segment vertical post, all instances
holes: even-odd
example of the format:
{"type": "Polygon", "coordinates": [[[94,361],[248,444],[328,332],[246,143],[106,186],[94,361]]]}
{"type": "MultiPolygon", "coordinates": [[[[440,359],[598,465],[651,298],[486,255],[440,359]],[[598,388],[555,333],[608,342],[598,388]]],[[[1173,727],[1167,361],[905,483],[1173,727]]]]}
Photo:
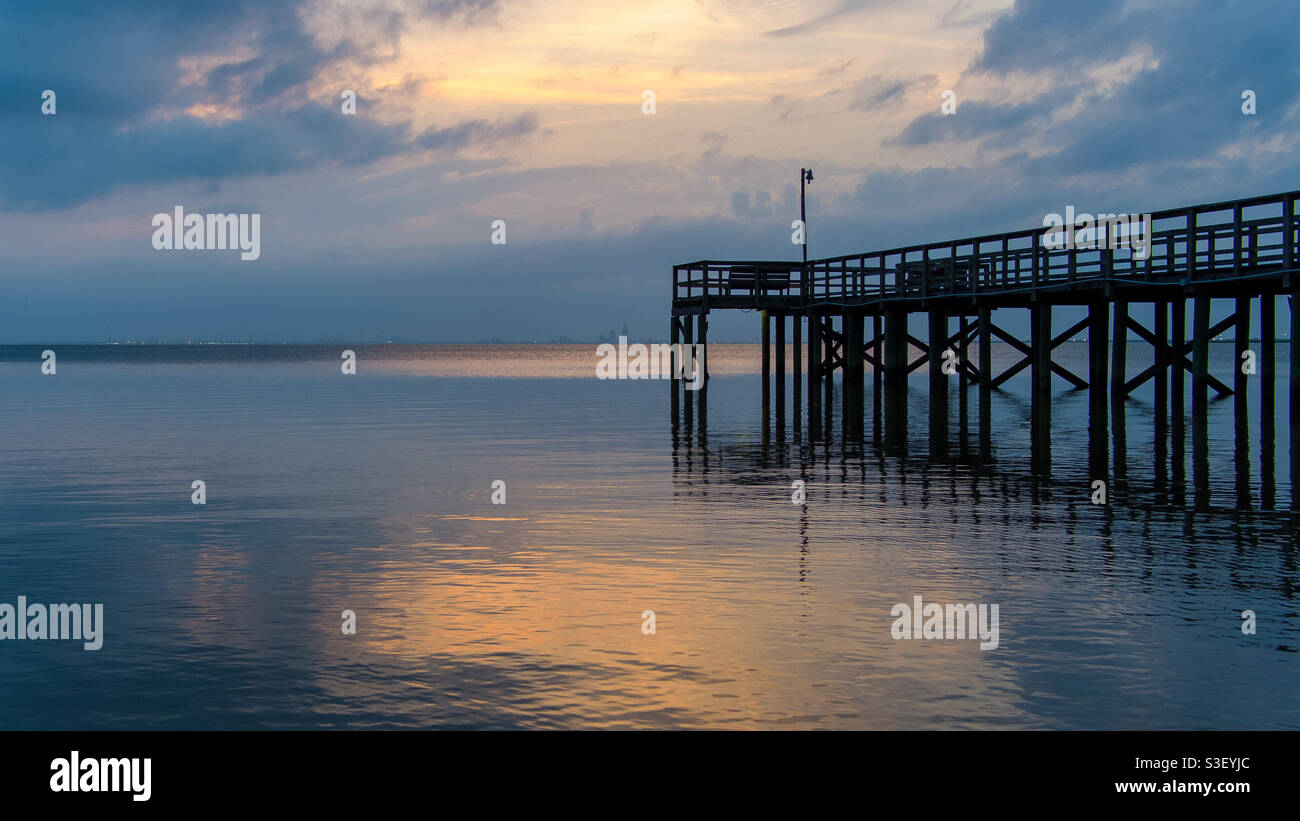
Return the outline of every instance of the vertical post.
{"type": "MultiPolygon", "coordinates": [[[[1089,352],[1089,481],[1108,481],[1107,377],[1108,369],[1110,319],[1105,301],[1096,301],[1089,305],[1089,326],[1088,330],[1089,352]]],[[[1117,333],[1121,332],[1123,326],[1116,313],[1117,333]]]]}
{"type": "Polygon", "coordinates": [[[879,441],[881,429],[882,393],[884,369],[884,343],[882,331],[882,317],[877,314],[872,317],[873,325],[873,357],[875,363],[873,367],[873,439],[879,441]]]}
{"type": "Polygon", "coordinates": [[[1045,473],[1050,472],[1051,376],[1051,305],[1040,302],[1035,302],[1030,305],[1031,320],[1031,465],[1034,472],[1045,473]]]}
{"type": "Polygon", "coordinates": [[[1209,297],[1199,296],[1194,299],[1193,344],[1193,389],[1192,402],[1193,481],[1195,492],[1195,506],[1202,509],[1208,507],[1210,499],[1208,445],[1208,369],[1210,317],[1211,301],[1209,297]]]}
{"type": "Polygon", "coordinates": [[[901,445],[906,441],[907,407],[906,399],[907,381],[907,314],[905,309],[891,307],[885,317],[885,337],[884,354],[886,387],[885,392],[885,437],[888,442],[901,445]]]}
{"type": "MultiPolygon", "coordinates": [[[[1105,302],[1099,301],[1089,305],[1089,383],[1091,404],[1104,410],[1106,406],[1109,363],[1109,345],[1110,319],[1107,315],[1107,307],[1105,302]]],[[[1117,335],[1122,327],[1117,319],[1117,335]]],[[[1120,386],[1122,392],[1122,382],[1120,386]]]]}
{"type": "MultiPolygon", "coordinates": [[[[684,363],[683,366],[685,374],[690,375],[694,373],[691,366],[698,367],[693,358],[693,322],[690,315],[685,315],[681,324],[684,363]]],[[[689,434],[692,427],[694,396],[697,391],[682,390],[685,402],[685,427],[689,434]]]]}
{"type": "Polygon", "coordinates": [[[1126,301],[1116,300],[1113,307],[1113,344],[1111,380],[1111,404],[1123,402],[1126,398],[1125,386],[1127,373],[1126,369],[1128,325],[1128,305],[1126,301]]]}
{"type": "Polygon", "coordinates": [[[707,311],[702,311],[697,317],[699,364],[702,374],[701,390],[706,389],[709,375],[708,364],[707,331],[708,326],[707,317],[707,311]]]}
{"type": "MultiPolygon", "coordinates": [[[[1252,298],[1242,297],[1235,300],[1234,345],[1234,455],[1237,508],[1246,509],[1251,506],[1250,479],[1247,375],[1244,368],[1244,357],[1249,349],[1250,333],[1250,313],[1252,298]]],[[[1240,221],[1240,205],[1237,216],[1240,221]]]]}
{"type": "Polygon", "coordinates": [[[675,378],[681,371],[681,353],[678,347],[680,343],[680,327],[679,318],[673,314],[670,318],[670,373],[674,378],[669,379],[671,394],[671,413],[674,431],[677,427],[680,402],[681,381],[675,378]]]}
{"type": "Polygon", "coordinates": [[[1194,301],[1193,344],[1193,425],[1204,424],[1208,410],[1208,366],[1210,318],[1211,314],[1211,300],[1207,297],[1196,297],[1194,301]]]}
{"type": "Polygon", "coordinates": [[[968,389],[969,385],[968,360],[968,344],[970,323],[964,309],[959,319],[958,361],[959,375],[959,432],[962,449],[964,453],[968,431],[968,389]]]}
{"type": "Polygon", "coordinates": [[[1170,371],[1170,400],[1172,477],[1175,483],[1180,484],[1185,480],[1185,404],[1184,400],[1186,375],[1185,361],[1186,319],[1186,299],[1180,295],[1171,303],[1171,335],[1173,364],[1170,371]]]}
{"type": "Polygon", "coordinates": [[[1276,407],[1275,392],[1276,370],[1276,295],[1269,293],[1261,296],[1260,303],[1261,332],[1260,381],[1260,431],[1261,477],[1261,508],[1273,510],[1275,498],[1275,438],[1276,424],[1275,419],[1276,407]]]}
{"type": "Polygon", "coordinates": [[[947,454],[948,436],[948,376],[943,371],[944,355],[948,333],[948,316],[940,309],[932,308],[929,313],[928,354],[930,418],[929,422],[931,455],[941,456],[947,454]]]}
{"type": "Polygon", "coordinates": [[[774,318],[776,329],[776,349],[775,353],[776,365],[776,405],[778,418],[783,420],[785,412],[785,394],[786,388],[785,384],[786,368],[786,316],[781,313],[777,313],[774,318]]]}
{"type": "Polygon", "coordinates": [[[1300,316],[1297,312],[1296,299],[1300,292],[1293,292],[1289,294],[1290,320],[1290,390],[1289,415],[1292,497],[1292,509],[1300,509],[1300,316]]]}
{"type": "Polygon", "coordinates": [[[808,315],[807,377],[808,411],[810,436],[815,435],[819,425],[820,367],[820,358],[821,338],[819,322],[816,314],[810,311],[808,315]]]}
{"type": "MultiPolygon", "coordinates": [[[[831,354],[833,349],[833,315],[829,314],[824,316],[825,328],[822,335],[825,352],[825,359],[827,363],[823,373],[824,401],[822,406],[824,430],[823,432],[826,436],[830,436],[832,424],[834,367],[831,354]]],[[[841,333],[841,343],[844,337],[841,333]]],[[[844,326],[841,322],[841,331],[844,326]]]]}
{"type": "Polygon", "coordinates": [[[771,367],[770,318],[767,310],[761,310],[761,328],[762,364],[761,368],[763,387],[765,397],[769,394],[770,390],[771,367]]]}
{"type": "Polygon", "coordinates": [[[797,438],[801,422],[802,356],[802,316],[796,313],[791,315],[792,345],[792,386],[793,426],[797,438]]]}
{"type": "Polygon", "coordinates": [[[864,377],[863,362],[863,315],[856,312],[845,312],[843,319],[843,340],[844,374],[842,395],[843,403],[842,415],[843,423],[843,433],[846,439],[859,439],[862,433],[863,411],[863,381],[864,377]]]}
{"type": "Polygon", "coordinates": [[[1168,399],[1169,385],[1168,366],[1170,361],[1169,346],[1169,305],[1164,302],[1157,302],[1153,304],[1154,316],[1154,332],[1157,342],[1154,359],[1156,369],[1154,379],[1154,428],[1155,485],[1158,490],[1164,490],[1167,478],[1168,442],[1168,422],[1169,404],[1168,399]]]}
{"type": "Polygon", "coordinates": [[[1167,424],[1169,379],[1167,373],[1170,360],[1169,350],[1168,304],[1164,302],[1157,302],[1153,304],[1154,316],[1154,334],[1158,342],[1154,354],[1154,364],[1156,368],[1154,380],[1154,397],[1157,431],[1164,431],[1167,424]]]}
{"type": "Polygon", "coordinates": [[[986,460],[991,457],[991,385],[993,377],[992,371],[991,340],[991,308],[986,304],[981,304],[978,309],[979,338],[979,370],[980,374],[979,391],[979,409],[980,449],[981,457],[986,460]]]}

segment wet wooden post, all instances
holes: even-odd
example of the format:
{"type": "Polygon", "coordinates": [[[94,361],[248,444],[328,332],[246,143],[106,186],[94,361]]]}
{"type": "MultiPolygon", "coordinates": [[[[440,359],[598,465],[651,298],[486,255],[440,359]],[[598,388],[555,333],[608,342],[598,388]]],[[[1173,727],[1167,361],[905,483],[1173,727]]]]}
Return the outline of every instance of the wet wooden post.
{"type": "Polygon", "coordinates": [[[1290,316],[1290,387],[1289,420],[1292,493],[1292,509],[1300,509],[1300,315],[1298,315],[1296,302],[1300,292],[1294,292],[1289,295],[1290,316]]]}
{"type": "MultiPolygon", "coordinates": [[[[833,347],[834,318],[831,313],[824,316],[825,327],[822,334],[824,354],[826,364],[823,370],[823,381],[824,395],[822,407],[823,417],[823,434],[829,438],[832,432],[833,414],[833,388],[835,367],[831,355],[833,347]]],[[[841,344],[844,339],[841,333],[841,344]]]]}
{"type": "Polygon", "coordinates": [[[1185,380],[1186,300],[1180,295],[1171,305],[1171,332],[1173,364],[1170,371],[1170,402],[1172,479],[1181,486],[1185,479],[1185,380]]]}
{"type": "Polygon", "coordinates": [[[762,348],[761,357],[761,369],[764,398],[765,405],[769,400],[771,375],[770,314],[765,308],[761,313],[761,344],[762,348]]]}
{"type": "Polygon", "coordinates": [[[991,455],[991,423],[992,359],[991,342],[992,334],[991,309],[988,304],[981,303],[978,309],[978,320],[979,370],[980,374],[979,389],[979,412],[980,448],[981,458],[988,460],[991,455]]]}
{"type": "Polygon", "coordinates": [[[1052,310],[1050,305],[1042,302],[1033,302],[1030,307],[1031,333],[1031,467],[1035,472],[1046,473],[1050,471],[1051,383],[1051,322],[1052,310]]]}
{"type": "Polygon", "coordinates": [[[1208,411],[1209,371],[1208,367],[1211,300],[1207,297],[1195,297],[1194,304],[1193,340],[1193,425],[1204,424],[1208,411]]]}
{"type": "Polygon", "coordinates": [[[882,317],[877,314],[872,316],[873,328],[873,358],[875,363],[873,367],[873,440],[879,441],[881,434],[882,393],[884,372],[883,363],[882,317]]]}
{"type": "Polygon", "coordinates": [[[970,325],[967,315],[963,310],[959,320],[958,360],[959,374],[959,432],[961,445],[964,453],[968,432],[968,390],[969,386],[968,359],[968,344],[970,325]]]}
{"type": "Polygon", "coordinates": [[[948,318],[942,310],[932,309],[928,313],[929,320],[928,343],[930,453],[941,456],[948,452],[948,375],[943,372],[944,356],[948,332],[948,318]]]}
{"type": "Polygon", "coordinates": [[[864,369],[863,368],[863,315],[856,312],[846,312],[843,317],[843,342],[844,374],[842,386],[842,408],[843,432],[846,438],[857,439],[861,437],[862,430],[864,369]]]}
{"type": "Polygon", "coordinates": [[[1245,371],[1245,356],[1249,350],[1250,334],[1250,313],[1252,298],[1242,297],[1235,300],[1234,345],[1234,437],[1235,473],[1237,508],[1242,509],[1250,508],[1251,504],[1249,455],[1250,449],[1249,437],[1247,375],[1245,371]]]}
{"type": "Polygon", "coordinates": [[[792,343],[792,382],[791,387],[793,411],[793,428],[798,438],[801,425],[802,385],[802,316],[795,312],[791,317],[792,343]]]}
{"type": "MultiPolygon", "coordinates": [[[[691,315],[685,315],[681,324],[684,362],[684,372],[690,377],[694,372],[691,366],[695,365],[693,355],[693,321],[691,315]]],[[[685,406],[685,426],[687,431],[691,430],[693,423],[693,407],[695,391],[683,390],[685,406]]]]}
{"type": "Polygon", "coordinates": [[[1273,509],[1275,502],[1275,458],[1276,424],[1275,420],[1276,406],[1275,391],[1276,369],[1276,296],[1270,292],[1260,297],[1261,341],[1260,372],[1260,442],[1261,464],[1261,508],[1273,509]]]}
{"type": "Polygon", "coordinates": [[[785,314],[778,312],[774,318],[776,329],[776,349],[775,353],[776,365],[776,406],[778,418],[783,420],[785,415],[786,339],[786,326],[787,318],[785,314]]]}
{"type": "Polygon", "coordinates": [[[808,412],[810,435],[815,435],[820,425],[819,405],[820,387],[820,360],[821,340],[820,327],[817,315],[810,311],[808,315],[807,378],[808,412]]]}
{"type": "Polygon", "coordinates": [[[1192,438],[1193,456],[1193,482],[1195,494],[1195,504],[1199,509],[1209,506],[1210,497],[1208,447],[1208,408],[1209,370],[1208,366],[1211,299],[1207,297],[1199,296],[1194,299],[1193,340],[1192,438]]]}
{"type": "Polygon", "coordinates": [[[1126,397],[1125,389],[1127,374],[1128,303],[1118,299],[1113,305],[1113,323],[1111,381],[1111,404],[1123,402],[1126,397]]]}
{"type": "Polygon", "coordinates": [[[684,389],[683,382],[675,377],[681,372],[680,329],[680,321],[678,316],[672,315],[670,319],[670,352],[671,374],[674,378],[669,380],[671,392],[671,412],[674,428],[676,428],[680,411],[680,392],[684,389]]]}
{"type": "Polygon", "coordinates": [[[1153,304],[1154,314],[1154,332],[1157,342],[1154,363],[1156,367],[1154,379],[1154,415],[1155,431],[1154,446],[1155,470],[1155,486],[1159,489],[1164,490],[1167,477],[1168,443],[1168,394],[1169,384],[1168,367],[1170,360],[1169,349],[1168,304],[1164,302],[1157,302],[1153,304]]]}
{"type": "MultiPolygon", "coordinates": [[[[1089,345],[1089,405],[1090,481],[1108,481],[1108,456],[1107,391],[1110,319],[1105,302],[1097,301],[1089,305],[1088,341],[1089,345]]],[[[1118,334],[1122,328],[1121,324],[1117,329],[1118,334]]]]}
{"type": "Polygon", "coordinates": [[[907,411],[906,391],[907,387],[907,345],[907,312],[903,309],[891,308],[885,316],[884,377],[886,381],[885,394],[885,438],[889,443],[902,444],[906,441],[907,411]]]}
{"type": "Polygon", "coordinates": [[[703,311],[696,316],[698,345],[697,349],[699,354],[698,358],[703,380],[700,384],[700,392],[707,388],[707,381],[709,377],[708,362],[707,330],[708,326],[707,311],[703,311]]]}
{"type": "Polygon", "coordinates": [[[1168,422],[1168,392],[1169,386],[1168,367],[1170,362],[1169,343],[1168,304],[1164,302],[1157,302],[1153,304],[1154,316],[1154,334],[1158,343],[1155,350],[1154,364],[1156,368],[1154,379],[1154,409],[1158,431],[1166,431],[1168,422]]]}

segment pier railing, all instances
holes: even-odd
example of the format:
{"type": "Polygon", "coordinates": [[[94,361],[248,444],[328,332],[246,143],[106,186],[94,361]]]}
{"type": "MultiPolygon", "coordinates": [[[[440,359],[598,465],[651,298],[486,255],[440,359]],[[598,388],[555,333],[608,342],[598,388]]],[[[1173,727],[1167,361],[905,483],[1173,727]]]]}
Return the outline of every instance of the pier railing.
{"type": "Polygon", "coordinates": [[[1150,213],[1151,227],[1144,256],[1129,245],[1130,235],[1102,222],[1089,238],[1069,229],[1040,228],[800,262],[774,261],[698,261],[673,267],[674,305],[698,304],[720,308],[779,303],[795,306],[838,305],[1048,290],[1090,290],[1125,284],[1191,284],[1279,274],[1295,268],[1298,222],[1294,209],[1300,192],[1292,192],[1150,213]],[[1071,237],[1070,247],[1049,248],[1050,240],[1071,237]],[[1111,247],[1079,247],[1087,243],[1111,247]]]}

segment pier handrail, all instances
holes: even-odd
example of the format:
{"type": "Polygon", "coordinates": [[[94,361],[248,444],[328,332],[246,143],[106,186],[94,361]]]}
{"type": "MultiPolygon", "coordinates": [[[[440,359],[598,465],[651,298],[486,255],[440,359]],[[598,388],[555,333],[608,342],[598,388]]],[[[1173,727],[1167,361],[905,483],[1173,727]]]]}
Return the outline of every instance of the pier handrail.
{"type": "Polygon", "coordinates": [[[810,260],[806,263],[780,260],[702,260],[673,266],[673,305],[700,302],[737,307],[746,300],[735,293],[744,290],[757,307],[767,295],[778,292],[798,305],[851,304],[1050,289],[1065,289],[1131,282],[1184,284],[1290,272],[1296,263],[1296,204],[1300,190],[1152,212],[1146,257],[1138,257],[1132,248],[1050,248],[1045,238],[1058,232],[1043,227],[810,260]],[[1271,213],[1246,215],[1253,209],[1266,209],[1271,213]]]}

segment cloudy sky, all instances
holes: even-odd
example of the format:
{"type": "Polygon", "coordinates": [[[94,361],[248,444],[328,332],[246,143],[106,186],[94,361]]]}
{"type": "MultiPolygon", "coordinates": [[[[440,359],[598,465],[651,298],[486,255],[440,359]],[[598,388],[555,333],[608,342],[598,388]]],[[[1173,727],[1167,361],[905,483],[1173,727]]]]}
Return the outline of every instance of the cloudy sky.
{"type": "MultiPolygon", "coordinates": [[[[811,257],[1030,227],[1072,204],[1082,211],[1133,212],[1300,188],[1300,9],[1294,0],[1016,0],[645,0],[603,3],[574,0],[422,0],[184,3],[126,0],[110,3],[44,1],[0,10],[0,341],[38,343],[194,337],[275,341],[546,339],[563,335],[586,340],[625,324],[641,339],[666,337],[671,264],[702,258],[796,258],[789,225],[798,213],[798,169],[816,169],[808,197],[811,257]],[[261,213],[261,258],[245,262],[235,252],[154,250],[152,216],[179,206],[192,213],[261,213]],[[489,242],[495,219],[506,220],[507,244],[489,242]],[[957,114],[940,114],[943,91],[956,92],[957,114]],[[356,116],[340,111],[346,89],[357,92],[356,116]],[[1241,113],[1244,89],[1256,92],[1257,114],[1241,113]],[[45,89],[56,92],[56,114],[41,113],[45,89]],[[655,94],[655,114],[642,113],[645,90],[655,94]]],[[[759,323],[749,314],[716,319],[714,338],[754,338],[759,323]]]]}

